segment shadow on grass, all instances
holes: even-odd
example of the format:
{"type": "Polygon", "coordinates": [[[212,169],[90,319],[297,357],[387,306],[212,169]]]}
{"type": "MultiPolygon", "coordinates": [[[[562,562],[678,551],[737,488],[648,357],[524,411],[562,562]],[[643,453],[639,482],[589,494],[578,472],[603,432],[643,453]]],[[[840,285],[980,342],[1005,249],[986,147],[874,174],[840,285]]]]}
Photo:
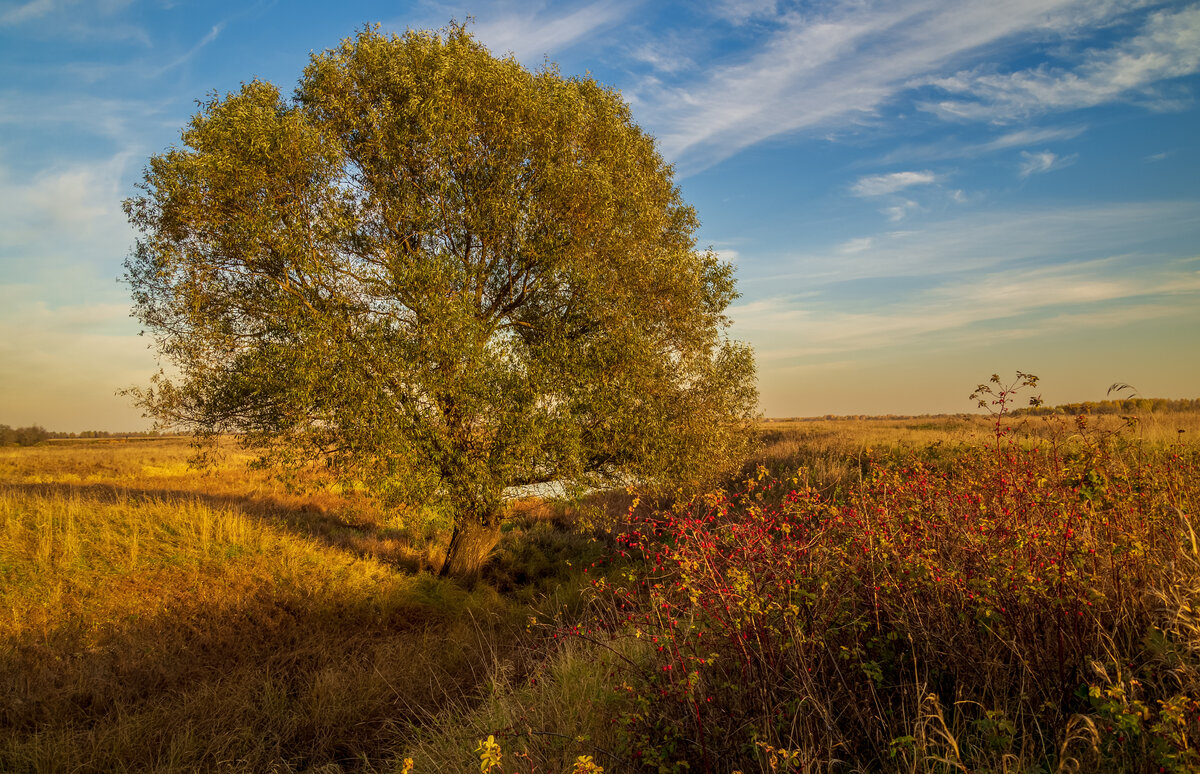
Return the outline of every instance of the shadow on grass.
{"type": "MultiPolygon", "coordinates": [[[[272,557],[147,566],[103,578],[103,588],[88,593],[120,601],[102,621],[64,605],[50,625],[0,640],[0,771],[395,770],[398,756],[422,728],[440,715],[467,713],[486,693],[495,675],[520,680],[537,658],[525,629],[529,607],[565,583],[568,589],[554,603],[564,610],[580,600],[568,590],[583,583],[604,549],[577,528],[578,511],[531,501],[514,508],[511,525],[480,583],[470,588],[420,572],[437,568],[410,547],[412,533],[381,524],[378,514],[351,501],[244,495],[228,492],[96,483],[3,483],[0,493],[110,505],[198,505],[232,512],[338,550],[382,560],[400,571],[383,577],[378,587],[339,583],[341,567],[276,574],[262,568],[272,557]]],[[[595,508],[623,513],[631,498],[622,492],[593,497],[595,508]]],[[[320,552],[290,561],[320,562],[320,552]]]]}
{"type": "Polygon", "coordinates": [[[189,586],[164,605],[146,605],[146,612],[109,625],[101,637],[69,621],[43,636],[0,643],[0,770],[212,770],[236,760],[238,769],[265,770],[279,763],[296,770],[331,763],[354,769],[382,764],[400,749],[413,730],[447,708],[461,708],[477,698],[496,664],[520,656],[505,604],[494,595],[467,592],[454,584],[423,575],[389,594],[359,599],[215,574],[187,577],[189,586]]]}
{"type": "MultiPolygon", "coordinates": [[[[484,584],[472,589],[425,574],[380,576],[379,586],[341,582],[340,566],[318,571],[295,569],[277,576],[261,565],[237,561],[155,566],[106,577],[98,594],[123,601],[106,620],[65,612],[51,626],[0,639],[0,771],[217,770],[301,770],[335,764],[345,770],[384,769],[417,729],[444,710],[459,711],[479,700],[499,662],[523,669],[523,618],[512,603],[484,584]]],[[[316,506],[297,506],[274,499],[97,484],[38,484],[0,484],[0,491],[111,504],[199,504],[232,510],[345,550],[347,533],[379,541],[391,539],[384,528],[343,518],[316,506]]],[[[320,562],[318,553],[290,561],[320,562]]]]}
{"type": "Polygon", "coordinates": [[[323,505],[301,496],[285,499],[183,489],[131,487],[99,483],[18,483],[0,482],[0,491],[9,491],[28,496],[72,498],[106,504],[132,504],[155,503],[171,504],[199,503],[214,509],[238,511],[271,527],[282,527],[301,537],[317,540],[325,545],[376,559],[407,573],[437,572],[448,538],[430,530],[400,529],[379,524],[377,512],[359,510],[359,518],[355,518],[354,503],[335,501],[333,505],[323,505]]]}
{"type": "MultiPolygon", "coordinates": [[[[484,581],[470,588],[432,576],[388,542],[403,543],[410,535],[372,520],[373,513],[302,501],[163,487],[129,487],[99,483],[0,483],[0,491],[31,498],[60,498],[111,505],[198,505],[234,512],[336,549],[384,560],[399,569],[375,586],[339,582],[341,568],[275,574],[243,559],[146,567],[105,578],[99,594],[122,602],[106,620],[65,612],[47,628],[0,640],[0,771],[218,770],[311,770],[336,764],[338,770],[387,771],[419,730],[441,713],[465,713],[485,695],[498,668],[510,680],[526,673],[536,656],[525,628],[529,602],[564,583],[581,583],[602,549],[570,524],[563,510],[531,502],[513,512],[513,528],[498,548],[484,581]]],[[[319,553],[292,561],[320,561],[319,553]]],[[[246,558],[271,563],[272,557],[246,558]]]]}
{"type": "MultiPolygon", "coordinates": [[[[0,492],[9,491],[28,496],[73,498],[107,504],[174,504],[199,503],[214,509],[236,511],[259,521],[266,526],[283,528],[300,537],[316,540],[327,546],[383,562],[401,572],[413,574],[439,571],[450,534],[418,526],[398,528],[380,524],[378,511],[359,503],[333,499],[325,505],[299,495],[286,499],[184,489],[130,487],[99,483],[0,483],[0,492]]],[[[581,506],[567,506],[530,499],[514,502],[503,540],[484,571],[484,578],[493,581],[503,591],[511,591],[531,579],[544,581],[560,573],[556,569],[588,540],[576,534],[579,519],[588,512],[601,521],[619,519],[628,509],[634,497],[620,490],[588,494],[581,506]],[[536,568],[511,567],[513,552],[535,562],[536,568]],[[548,532],[557,533],[557,537],[548,537],[548,532]],[[532,529],[540,524],[548,529],[532,529]]],[[[597,535],[604,531],[604,525],[598,525],[597,535]]]]}

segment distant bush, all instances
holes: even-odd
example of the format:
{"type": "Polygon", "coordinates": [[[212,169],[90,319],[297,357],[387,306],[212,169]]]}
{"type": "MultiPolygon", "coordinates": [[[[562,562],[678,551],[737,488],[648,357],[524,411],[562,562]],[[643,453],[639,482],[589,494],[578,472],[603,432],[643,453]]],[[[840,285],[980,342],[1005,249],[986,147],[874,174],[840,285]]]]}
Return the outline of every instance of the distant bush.
{"type": "Polygon", "coordinates": [[[0,425],[0,446],[32,446],[42,442],[50,437],[50,433],[40,426],[36,425],[18,428],[13,428],[7,425],[0,425]]]}

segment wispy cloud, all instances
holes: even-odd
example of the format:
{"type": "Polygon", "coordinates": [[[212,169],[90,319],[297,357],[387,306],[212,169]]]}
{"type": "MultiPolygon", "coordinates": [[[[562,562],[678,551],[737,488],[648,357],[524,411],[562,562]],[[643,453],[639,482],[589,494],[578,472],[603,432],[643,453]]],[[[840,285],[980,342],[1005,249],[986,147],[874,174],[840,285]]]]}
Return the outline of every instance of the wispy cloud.
{"type": "Polygon", "coordinates": [[[768,286],[774,291],[792,280],[801,280],[807,289],[827,287],[838,283],[885,278],[947,277],[962,272],[993,272],[1005,266],[1092,260],[1100,256],[1150,250],[1177,251],[1193,249],[1200,239],[1200,202],[1180,201],[1172,202],[1121,202],[1104,205],[976,212],[925,224],[920,229],[894,230],[873,235],[869,248],[848,254],[840,250],[840,244],[794,255],[785,267],[776,267],[769,276],[743,275],[741,284],[748,297],[768,286]]]}
{"type": "Polygon", "coordinates": [[[0,26],[11,26],[44,16],[54,10],[55,4],[54,0],[29,0],[31,1],[0,13],[0,26]]]}
{"type": "Polygon", "coordinates": [[[120,210],[121,178],[131,159],[126,153],[105,160],[48,168],[28,177],[0,166],[0,259],[5,282],[0,283],[0,403],[7,415],[3,421],[22,423],[36,422],[72,429],[111,424],[138,427],[144,424],[122,399],[113,397],[114,390],[145,379],[155,364],[129,315],[127,292],[115,281],[121,257],[127,253],[134,237],[120,210]]]}
{"type": "Polygon", "coordinates": [[[979,326],[989,327],[989,337],[1028,338],[1044,334],[1051,318],[1057,331],[1066,326],[1101,328],[1124,324],[1131,318],[1196,316],[1195,305],[1200,295],[1200,273],[1184,261],[1146,269],[1143,256],[1125,256],[1037,268],[1019,267],[980,275],[958,276],[947,282],[934,284],[862,311],[847,309],[841,299],[771,297],[732,308],[736,334],[758,341],[758,358],[768,364],[799,359],[899,347],[932,337],[942,342],[963,341],[979,335],[979,326]]]}
{"type": "Polygon", "coordinates": [[[742,24],[757,18],[769,17],[775,14],[779,5],[778,0],[722,0],[712,5],[711,12],[719,18],[738,24],[742,24]]]}
{"type": "Polygon", "coordinates": [[[185,53],[159,68],[155,71],[155,75],[161,75],[186,63],[207,46],[217,39],[226,23],[222,22],[212,26],[207,34],[203,37],[185,53]]]}
{"type": "Polygon", "coordinates": [[[890,222],[896,223],[904,219],[911,213],[919,208],[918,203],[912,200],[904,199],[895,204],[887,206],[879,211],[886,216],[890,222]]]}
{"type": "Polygon", "coordinates": [[[50,17],[49,21],[41,24],[42,32],[48,32],[55,36],[83,40],[122,40],[135,39],[148,44],[148,37],[142,28],[127,24],[109,24],[107,18],[126,8],[133,0],[101,0],[97,2],[81,2],[77,0],[32,0],[0,12],[0,28],[23,25],[50,17]]]}
{"type": "MultiPolygon", "coordinates": [[[[921,209],[921,205],[915,200],[893,195],[916,186],[926,186],[939,182],[939,177],[930,170],[909,171],[865,176],[861,177],[850,186],[850,191],[853,195],[864,198],[888,197],[886,205],[879,210],[890,222],[895,223],[903,220],[916,211],[921,209]]],[[[951,195],[956,201],[963,196],[962,191],[955,191],[951,195]]]]}
{"type": "Polygon", "coordinates": [[[1063,157],[1049,151],[1033,152],[1022,151],[1020,155],[1022,160],[1019,169],[1019,176],[1024,178],[1034,174],[1042,174],[1068,166],[1077,160],[1078,154],[1073,154],[1063,157]]]}
{"type": "Polygon", "coordinates": [[[740,252],[735,249],[724,247],[719,247],[714,251],[719,258],[724,261],[735,264],[740,260],[741,256],[740,252]]]}
{"type": "MultiPolygon", "coordinates": [[[[1021,352],[1015,367],[1029,368],[1031,363],[1064,363],[1063,354],[1048,354],[1046,342],[1070,341],[1076,335],[1121,337],[1130,326],[1148,324],[1178,334],[1200,325],[1200,257],[1193,253],[1200,234],[1200,201],[975,213],[914,230],[886,232],[841,243],[796,263],[804,293],[787,293],[788,278],[775,275],[768,282],[743,284],[749,300],[730,309],[735,337],[754,342],[768,411],[785,414],[861,411],[863,406],[894,406],[874,411],[943,411],[965,397],[951,390],[935,396],[896,395],[892,404],[879,403],[877,384],[909,369],[919,369],[923,378],[938,367],[957,380],[966,362],[986,373],[1021,352]],[[851,372],[828,381],[820,376],[833,368],[851,372]],[[1143,228],[1162,237],[1162,243],[1146,242],[1143,228]]],[[[1111,374],[1076,360],[1068,370],[1083,380],[1112,381],[1111,374]]],[[[1166,376],[1173,386],[1184,371],[1168,366],[1166,376]]]]}
{"type": "Polygon", "coordinates": [[[989,152],[1055,141],[1063,141],[1076,138],[1086,130],[1086,126],[1069,126],[1065,127],[1034,129],[1027,129],[1010,132],[993,139],[978,146],[979,152],[989,152]]]}
{"type": "Polygon", "coordinates": [[[153,45],[149,32],[144,28],[135,24],[117,23],[100,23],[93,19],[63,25],[59,29],[63,36],[79,40],[94,41],[105,43],[124,43],[130,41],[135,41],[145,48],[149,48],[153,45]]]}
{"type": "Polygon", "coordinates": [[[26,245],[45,244],[54,241],[46,236],[55,233],[60,239],[93,238],[98,229],[107,229],[113,219],[124,221],[119,204],[120,179],[132,159],[130,153],[121,153],[106,160],[44,170],[26,181],[0,165],[0,232],[5,235],[5,251],[26,245]]]}
{"type": "Polygon", "coordinates": [[[111,98],[89,95],[44,94],[27,92],[0,92],[0,126],[11,125],[22,129],[35,128],[51,128],[58,130],[65,126],[89,136],[103,137],[122,149],[139,149],[138,141],[148,133],[155,133],[169,127],[174,132],[186,119],[188,113],[167,114],[172,103],[111,98]]]}
{"type": "Polygon", "coordinates": [[[890,194],[915,185],[930,184],[936,182],[937,178],[935,174],[928,170],[919,172],[908,171],[860,177],[850,188],[855,195],[862,197],[872,197],[890,194]]]}
{"type": "Polygon", "coordinates": [[[95,301],[114,298],[123,300],[124,294],[115,281],[121,258],[127,254],[135,237],[121,210],[122,179],[132,157],[123,153],[102,161],[49,168],[27,177],[0,164],[0,263],[5,281],[39,284],[39,299],[59,303],[86,298],[95,301]]]}
{"type": "Polygon", "coordinates": [[[1080,136],[1088,129],[1084,124],[1060,127],[1029,128],[1007,132],[983,142],[963,142],[950,139],[934,144],[915,146],[900,146],[876,160],[876,164],[892,164],[917,161],[931,161],[963,158],[968,159],[975,158],[999,151],[1048,143],[1068,141],[1080,136]]]}
{"type": "Polygon", "coordinates": [[[874,237],[862,237],[850,239],[838,246],[837,252],[841,254],[851,254],[860,253],[870,248],[874,242],[874,237]]]}
{"type": "Polygon", "coordinates": [[[115,391],[134,383],[145,382],[156,366],[144,340],[136,336],[138,325],[130,319],[128,303],[84,302],[55,306],[42,301],[46,289],[32,284],[0,284],[0,406],[4,406],[4,421],[18,425],[37,423],[65,430],[138,428],[147,424],[125,399],[115,396],[115,391]],[[85,391],[77,388],[82,380],[89,386],[85,391]]]}
{"type": "Polygon", "coordinates": [[[644,63],[662,74],[672,75],[697,68],[696,62],[693,58],[693,42],[673,33],[669,33],[630,48],[628,56],[635,61],[644,63]]]}
{"type": "Polygon", "coordinates": [[[1134,6],[1141,0],[1015,0],[1001,4],[979,0],[928,0],[902,4],[870,1],[827,5],[786,12],[775,18],[768,38],[747,58],[715,65],[701,82],[667,84],[655,78],[626,93],[640,104],[655,106],[651,123],[667,157],[677,162],[683,175],[699,171],[767,138],[806,129],[853,126],[856,122],[871,119],[902,93],[940,75],[946,68],[959,68],[975,54],[1033,33],[1043,40],[1073,33],[1114,17],[1134,6]]]}
{"type": "Polygon", "coordinates": [[[498,10],[480,14],[472,32],[496,54],[512,53],[527,65],[537,65],[543,57],[555,54],[620,21],[638,4],[638,0],[595,0],[594,2],[564,10],[558,5],[547,8],[544,3],[501,3],[498,10]]]}
{"type": "Polygon", "coordinates": [[[1140,34],[1107,49],[1089,51],[1081,64],[1073,69],[1053,68],[1045,66],[1009,73],[991,73],[975,70],[961,71],[949,77],[930,79],[927,83],[961,98],[922,102],[921,108],[945,117],[1006,122],[1050,111],[1085,108],[1125,99],[1143,99],[1153,106],[1169,107],[1178,103],[1177,96],[1155,90],[1160,82],[1200,72],[1200,6],[1194,5],[1175,11],[1159,11],[1150,15],[1140,34]]]}

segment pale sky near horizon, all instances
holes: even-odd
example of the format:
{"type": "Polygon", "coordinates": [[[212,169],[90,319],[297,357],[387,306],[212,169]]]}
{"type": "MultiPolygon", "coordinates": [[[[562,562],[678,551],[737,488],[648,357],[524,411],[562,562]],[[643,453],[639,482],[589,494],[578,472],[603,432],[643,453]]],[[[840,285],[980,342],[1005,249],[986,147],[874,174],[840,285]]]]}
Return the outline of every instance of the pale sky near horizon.
{"type": "Polygon", "coordinates": [[[1112,382],[1130,382],[1144,397],[1200,397],[1200,3],[1135,0],[725,0],[703,3],[603,0],[572,2],[188,2],[184,0],[0,0],[0,423],[71,431],[140,429],[150,425],[115,390],[147,381],[156,368],[118,277],[135,237],[120,210],[150,156],[176,144],[197,100],[259,77],[291,91],[309,57],[375,21],[387,32],[439,27],[472,16],[471,31],[496,54],[512,53],[529,68],[556,61],[564,74],[588,73],[623,92],[640,127],[654,135],[702,223],[698,238],[736,264],[742,296],[730,310],[732,334],[757,350],[762,412],[768,416],[972,411],[969,392],[992,373],[1038,373],[1048,402],[1100,400],[1112,382]]]}

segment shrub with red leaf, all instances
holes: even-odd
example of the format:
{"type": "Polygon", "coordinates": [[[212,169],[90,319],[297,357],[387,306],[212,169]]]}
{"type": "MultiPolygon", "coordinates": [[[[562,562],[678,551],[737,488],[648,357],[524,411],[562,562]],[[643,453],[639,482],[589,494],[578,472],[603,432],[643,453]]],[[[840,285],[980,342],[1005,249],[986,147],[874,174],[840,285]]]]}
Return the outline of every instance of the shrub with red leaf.
{"type": "MultiPolygon", "coordinates": [[[[1126,673],[1154,666],[1144,644],[1149,633],[1178,638],[1146,591],[1168,584],[1188,551],[1182,514],[1190,513],[1197,493],[1197,455],[1194,447],[1147,448],[1118,434],[1093,434],[1084,420],[1045,441],[1021,439],[1006,427],[1008,402],[1030,377],[993,394],[998,404],[994,444],[963,449],[948,465],[915,452],[903,461],[875,465],[856,493],[832,500],[798,482],[773,480],[762,469],[733,492],[716,491],[666,511],[631,510],[629,527],[617,540],[625,574],[597,581],[593,625],[615,636],[645,641],[648,659],[623,682],[623,690],[638,694],[640,710],[623,720],[644,743],[662,742],[673,754],[656,759],[661,770],[686,763],[693,770],[764,767],[784,759],[793,771],[824,767],[836,760],[871,769],[953,762],[966,769],[1000,767],[1008,760],[1117,762],[1104,735],[1118,733],[1117,709],[1096,702],[1115,686],[1102,665],[1120,662],[1126,673]]],[[[1144,748],[1136,767],[1194,762],[1200,727],[1184,711],[1200,698],[1200,679],[1185,689],[1177,679],[1162,696],[1143,703],[1137,732],[1144,748]],[[1158,733],[1166,714],[1158,705],[1185,719],[1158,733]]]]}

